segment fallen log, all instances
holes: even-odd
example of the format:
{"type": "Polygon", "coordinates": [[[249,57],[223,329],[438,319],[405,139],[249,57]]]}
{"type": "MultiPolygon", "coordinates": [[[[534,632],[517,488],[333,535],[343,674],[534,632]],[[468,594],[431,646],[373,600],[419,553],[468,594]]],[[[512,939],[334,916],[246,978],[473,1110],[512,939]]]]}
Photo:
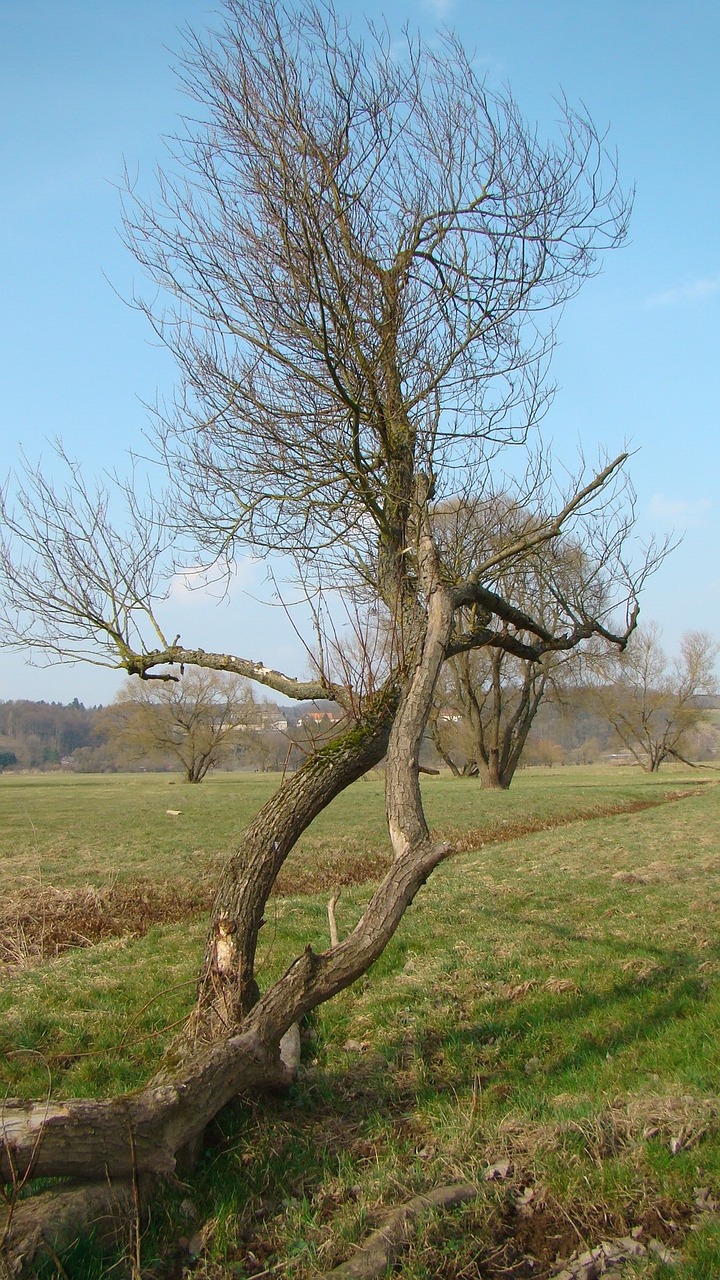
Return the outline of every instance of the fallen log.
{"type": "Polygon", "coordinates": [[[373,1280],[384,1275],[388,1267],[395,1262],[411,1242],[415,1231],[421,1220],[433,1211],[450,1209],[476,1198],[479,1189],[473,1184],[455,1184],[436,1188],[425,1194],[418,1195],[391,1211],[380,1228],[373,1232],[352,1258],[319,1277],[318,1280],[373,1280]]]}
{"type": "Polygon", "coordinates": [[[110,1248],[121,1242],[129,1242],[133,1224],[137,1219],[142,1191],[134,1179],[115,1181],[111,1186],[98,1182],[69,1184],[60,1188],[53,1188],[30,1198],[18,1201],[10,1207],[4,1228],[0,1226],[0,1242],[3,1246],[0,1258],[0,1280],[23,1280],[36,1275],[37,1263],[42,1254],[49,1253],[51,1257],[68,1249],[81,1238],[92,1236],[101,1246],[110,1248]]]}

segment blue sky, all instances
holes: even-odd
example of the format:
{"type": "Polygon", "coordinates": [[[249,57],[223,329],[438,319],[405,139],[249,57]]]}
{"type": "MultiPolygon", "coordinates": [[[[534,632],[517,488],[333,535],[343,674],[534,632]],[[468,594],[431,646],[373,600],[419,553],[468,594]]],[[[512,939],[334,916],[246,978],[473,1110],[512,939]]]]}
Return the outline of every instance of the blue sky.
{"type": "MultiPolygon", "coordinates": [[[[564,314],[553,372],[560,389],[545,426],[557,452],[573,460],[580,441],[591,458],[600,444],[613,453],[630,443],[641,533],[684,532],[684,541],[645,590],[642,615],[660,623],[670,652],[685,629],[700,628],[720,636],[720,437],[718,431],[720,357],[720,76],[720,9],[715,0],[594,0],[443,0],[355,5],[339,0],[340,12],[386,19],[393,34],[408,21],[429,37],[443,23],[456,30],[493,87],[509,86],[525,114],[550,129],[558,93],[584,104],[618,152],[622,181],[637,188],[630,244],[612,256],[564,314]]],[[[143,318],[122,300],[131,295],[135,264],[121,244],[118,190],[124,163],[147,185],[184,103],[171,69],[183,24],[202,30],[212,23],[215,5],[188,0],[0,0],[0,104],[3,188],[0,209],[0,471],[13,465],[21,446],[32,460],[49,454],[48,439],[60,434],[71,453],[93,469],[123,465],[124,449],[139,445],[148,416],[144,405],[172,386],[173,368],[166,353],[154,345],[143,318]]],[[[301,674],[305,661],[302,646],[258,599],[270,592],[262,565],[244,563],[229,600],[212,616],[208,599],[177,586],[167,615],[169,632],[182,632],[184,642],[225,649],[301,674]]],[[[109,701],[121,683],[121,677],[86,666],[29,668],[26,655],[0,652],[0,698],[109,701]]]]}

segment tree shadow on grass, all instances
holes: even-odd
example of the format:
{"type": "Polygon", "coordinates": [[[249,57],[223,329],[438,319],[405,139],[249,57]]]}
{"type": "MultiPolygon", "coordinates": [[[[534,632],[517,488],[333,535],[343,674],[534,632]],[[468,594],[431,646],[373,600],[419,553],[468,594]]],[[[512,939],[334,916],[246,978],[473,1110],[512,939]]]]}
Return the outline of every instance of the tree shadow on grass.
{"type": "MultiPolygon", "coordinates": [[[[519,999],[469,995],[461,966],[445,975],[447,984],[459,983],[452,1019],[437,1012],[431,991],[411,994],[414,1031],[410,1034],[398,1015],[397,1033],[359,1052],[325,1044],[320,1020],[306,1032],[304,1063],[298,1083],[288,1095],[235,1103],[219,1117],[201,1162],[184,1187],[167,1196],[165,1223],[154,1244],[161,1257],[168,1230],[176,1238],[189,1230],[178,1209],[182,1197],[192,1196],[202,1220],[213,1219],[226,1239],[223,1256],[251,1270],[250,1256],[266,1266],[287,1246],[288,1232],[309,1240],[321,1233],[325,1222],[353,1211],[352,1203],[365,1179],[376,1185],[385,1159],[389,1177],[408,1186],[436,1180],[431,1148],[433,1107],[461,1108],[479,1083],[497,1121],[513,1107],[535,1111],[569,1082],[592,1097],[599,1073],[630,1047],[650,1058],[651,1048],[701,1011],[709,1000],[693,950],[656,944],[639,947],[629,942],[624,949],[629,959],[650,956],[657,967],[640,981],[631,972],[599,989],[552,994],[539,983],[519,999]],[[537,1074],[527,1074],[528,1061],[541,1058],[537,1074]]],[[[585,939],[569,928],[546,922],[543,929],[564,943],[587,949],[587,972],[593,956],[611,950],[617,968],[617,939],[585,939]]],[[[402,966],[403,950],[399,948],[397,965],[390,963],[381,980],[392,984],[402,966]]],[[[641,1068],[634,1066],[635,1078],[647,1079],[641,1068]]],[[[598,974],[608,972],[599,961],[598,974]]]]}

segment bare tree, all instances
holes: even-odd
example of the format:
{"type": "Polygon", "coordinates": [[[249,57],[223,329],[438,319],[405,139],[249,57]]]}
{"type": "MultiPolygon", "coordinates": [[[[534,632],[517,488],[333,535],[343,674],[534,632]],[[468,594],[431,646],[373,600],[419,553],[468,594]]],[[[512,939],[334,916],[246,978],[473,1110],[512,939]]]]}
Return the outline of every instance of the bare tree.
{"type": "Polygon", "coordinates": [[[614,659],[614,683],[599,686],[595,696],[618,737],[635,760],[647,772],[656,772],[665,761],[674,759],[690,765],[686,755],[688,738],[704,716],[700,695],[714,692],[717,684],[714,665],[720,651],[720,645],[705,631],[689,631],[681,637],[679,656],[670,664],[660,644],[660,632],[656,625],[648,624],[634,633],[624,651],[614,659]]]}
{"type": "Polygon", "coordinates": [[[195,668],[187,672],[180,681],[169,681],[150,686],[147,682],[134,682],[119,693],[115,705],[105,719],[106,728],[141,758],[151,754],[170,756],[180,763],[188,783],[199,783],[214,768],[235,753],[242,733],[249,726],[259,725],[262,712],[248,683],[224,672],[195,668]]]}
{"type": "MultiPolygon", "coordinates": [[[[504,559],[502,552],[543,526],[543,512],[538,507],[538,477],[534,474],[531,483],[514,496],[508,491],[435,513],[439,536],[446,556],[465,572],[494,549],[502,558],[492,580],[494,589],[544,625],[549,632],[556,632],[571,619],[584,613],[599,618],[613,597],[612,554],[592,516],[587,520],[582,541],[561,535],[538,553],[523,553],[519,559],[504,559]]],[[[510,786],[541,703],[548,692],[558,693],[578,669],[579,649],[546,653],[540,661],[521,657],[504,648],[487,646],[468,650],[449,659],[439,679],[429,727],[436,750],[453,773],[479,777],[484,787],[505,789],[510,786]]],[[[522,627],[506,621],[506,634],[522,644],[533,638],[522,627]]],[[[593,657],[597,663],[598,637],[592,636],[593,657]]],[[[459,625],[471,626],[471,616],[459,617],[459,625]]]]}
{"type": "Polygon", "coordinates": [[[483,787],[506,789],[510,786],[521,757],[529,733],[547,687],[548,672],[546,664],[520,660],[500,649],[472,650],[453,659],[447,665],[438,686],[437,697],[430,719],[431,737],[438,753],[454,774],[479,777],[483,787]]]}
{"type": "Polygon", "coordinates": [[[128,203],[126,227],[134,252],[151,276],[159,301],[144,309],[177,360],[183,382],[174,407],[158,416],[155,436],[171,489],[167,501],[142,506],[128,484],[129,526],[118,534],[108,493],[91,491],[75,467],[65,492],[32,468],[15,501],[6,499],[3,565],[6,637],[63,657],[85,652],[141,678],[174,679],[183,666],[229,671],[292,698],[333,698],[349,721],[288,780],[247,829],[219,882],[194,1013],[147,1089],[113,1102],[5,1103],[0,1120],[0,1167],[5,1178],[65,1175],[81,1183],[15,1204],[4,1251],[27,1267],[44,1234],[76,1230],[154,1174],[173,1170],[178,1151],[199,1139],[208,1121],[233,1094],[289,1078],[278,1048],[294,1022],[364,974],[391,938],[408,904],[451,847],[433,840],[424,821],[417,758],[445,659],[485,645],[535,661],[599,634],[623,646],[636,621],[636,592],[653,559],[628,569],[623,454],[560,490],[549,474],[537,476],[536,520],[504,545],[485,548],[463,572],[445,556],[432,521],[436,505],[484,491],[499,449],[524,442],[549,404],[545,373],[554,338],[554,316],[596,268],[598,252],[623,240],[629,207],[591,120],[563,106],[559,141],[544,143],[509,96],[489,93],[452,37],[429,49],[410,37],[402,54],[372,28],[360,41],[326,7],[229,0],[222,32],[191,44],[185,64],[187,90],[199,99],[201,124],[188,123],[153,204],[128,203]],[[192,554],[222,565],[240,549],[294,554],[302,574],[384,609],[392,622],[384,678],[358,691],[322,667],[314,680],[296,680],[257,662],[180,643],[164,622],[173,548],[184,537],[192,554]],[[330,799],[386,756],[386,813],[394,860],[352,933],[319,955],[308,945],[283,976],[261,994],[255,978],[255,952],[267,897],[296,838],[330,799]],[[534,555],[590,518],[605,548],[605,571],[613,587],[598,613],[587,602],[561,598],[556,629],[496,590],[500,568],[534,555]]]}

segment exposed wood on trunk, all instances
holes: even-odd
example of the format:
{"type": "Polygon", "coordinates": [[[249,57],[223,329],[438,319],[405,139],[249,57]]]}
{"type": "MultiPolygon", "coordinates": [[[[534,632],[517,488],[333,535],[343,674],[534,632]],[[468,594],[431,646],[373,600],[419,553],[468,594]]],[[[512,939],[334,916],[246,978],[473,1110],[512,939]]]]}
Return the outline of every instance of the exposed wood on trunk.
{"type": "MultiPolygon", "coordinates": [[[[332,697],[350,711],[355,697],[343,684],[294,680],[257,662],[167,643],[152,602],[178,564],[170,550],[179,526],[205,562],[242,553],[291,555],[324,588],[350,588],[350,599],[384,602],[393,620],[392,679],[364,708],[356,726],[314,754],[261,811],[223,873],[215,901],[195,1013],[147,1088],[110,1101],[20,1102],[0,1106],[0,1173],[15,1187],[25,1174],[97,1179],[87,1195],[97,1215],[116,1203],[113,1184],[168,1174],[230,1097],[291,1079],[280,1046],[301,1017],[363,975],[383,951],[425,879],[452,850],[430,839],[419,789],[419,752],[441,666],[450,649],[453,610],[478,605],[486,622],[465,644],[500,643],[487,626],[494,616],[533,638],[527,645],[505,636],[503,646],[525,658],[568,648],[602,628],[582,619],[558,636],[488,587],[500,565],[549,543],[623,463],[619,457],[533,532],[476,563],[465,583],[441,566],[430,523],[436,490],[472,494],[503,441],[519,440],[541,415],[543,370],[555,332],[532,319],[569,298],[591,270],[596,248],[624,238],[627,208],[613,174],[601,181],[602,140],[589,120],[566,109],[564,143],[545,147],[524,124],[510,96],[490,95],[455,42],[440,56],[416,42],[400,66],[382,32],[356,42],[328,6],[230,0],[223,35],[194,43],[182,72],[213,126],[182,139],[156,203],[130,202],[125,232],[165,300],[158,314],[139,301],[181,368],[181,388],[166,419],[160,413],[156,445],[169,470],[169,496],[144,502],[128,479],[129,533],[118,536],[106,512],[114,507],[103,485],[91,489],[69,459],[70,487],[58,489],[35,468],[18,496],[20,517],[0,494],[2,516],[21,553],[0,558],[6,633],[18,645],[36,644],[57,657],[96,654],[141,679],[172,680],[184,664],[233,672],[294,698],[332,697]],[[253,972],[266,899],[290,850],[315,816],[387,753],[386,810],[395,860],[353,931],[319,955],[308,946],[262,996],[253,972]]],[[[60,1237],[88,1227],[78,1188],[24,1203],[9,1225],[6,1257],[29,1255],[34,1211],[51,1227],[54,1205],[67,1204],[60,1237]]]]}
{"type": "MultiPolygon", "coordinates": [[[[128,1178],[133,1172],[172,1173],[176,1152],[192,1141],[231,1098],[244,1091],[288,1082],[288,1072],[279,1062],[278,1043],[298,1018],[346,987],[367,970],[389,942],[405,910],[434,867],[451,852],[450,846],[424,840],[407,855],[395,862],[376,891],[357,927],[341,943],[318,956],[308,947],[281,978],[258,1001],[247,1016],[242,1032],[201,1049],[164,1085],[153,1084],[141,1092],[105,1102],[72,1099],[61,1103],[6,1102],[0,1124],[3,1139],[1,1174],[8,1182],[32,1172],[33,1176],[128,1178]]],[[[16,1237],[11,1223],[10,1246],[16,1237]]]]}
{"type": "MultiPolygon", "coordinates": [[[[43,1104],[7,1101],[0,1122],[2,1138],[0,1173],[9,1182],[27,1175],[98,1178],[97,1195],[112,1203],[114,1178],[129,1179],[134,1173],[169,1174],[175,1170],[175,1153],[188,1145],[231,1098],[245,1091],[289,1083],[291,1076],[280,1060],[277,1046],[286,1032],[301,1016],[346,987],[367,970],[389,942],[405,910],[434,867],[451,852],[450,846],[425,843],[412,854],[394,863],[353,932],[336,947],[318,956],[308,947],[276,984],[257,1002],[247,1018],[242,1032],[198,1051],[184,1072],[171,1083],[105,1102],[73,1099],[48,1105],[46,1118],[43,1104]]],[[[5,1253],[8,1258],[29,1247],[27,1239],[32,1209],[27,1217],[11,1221],[5,1253]]]]}
{"type": "Polygon", "coordinates": [[[339,941],[339,937],[335,910],[341,894],[341,890],[338,890],[331,898],[328,903],[327,909],[331,947],[337,946],[339,941]]]}

